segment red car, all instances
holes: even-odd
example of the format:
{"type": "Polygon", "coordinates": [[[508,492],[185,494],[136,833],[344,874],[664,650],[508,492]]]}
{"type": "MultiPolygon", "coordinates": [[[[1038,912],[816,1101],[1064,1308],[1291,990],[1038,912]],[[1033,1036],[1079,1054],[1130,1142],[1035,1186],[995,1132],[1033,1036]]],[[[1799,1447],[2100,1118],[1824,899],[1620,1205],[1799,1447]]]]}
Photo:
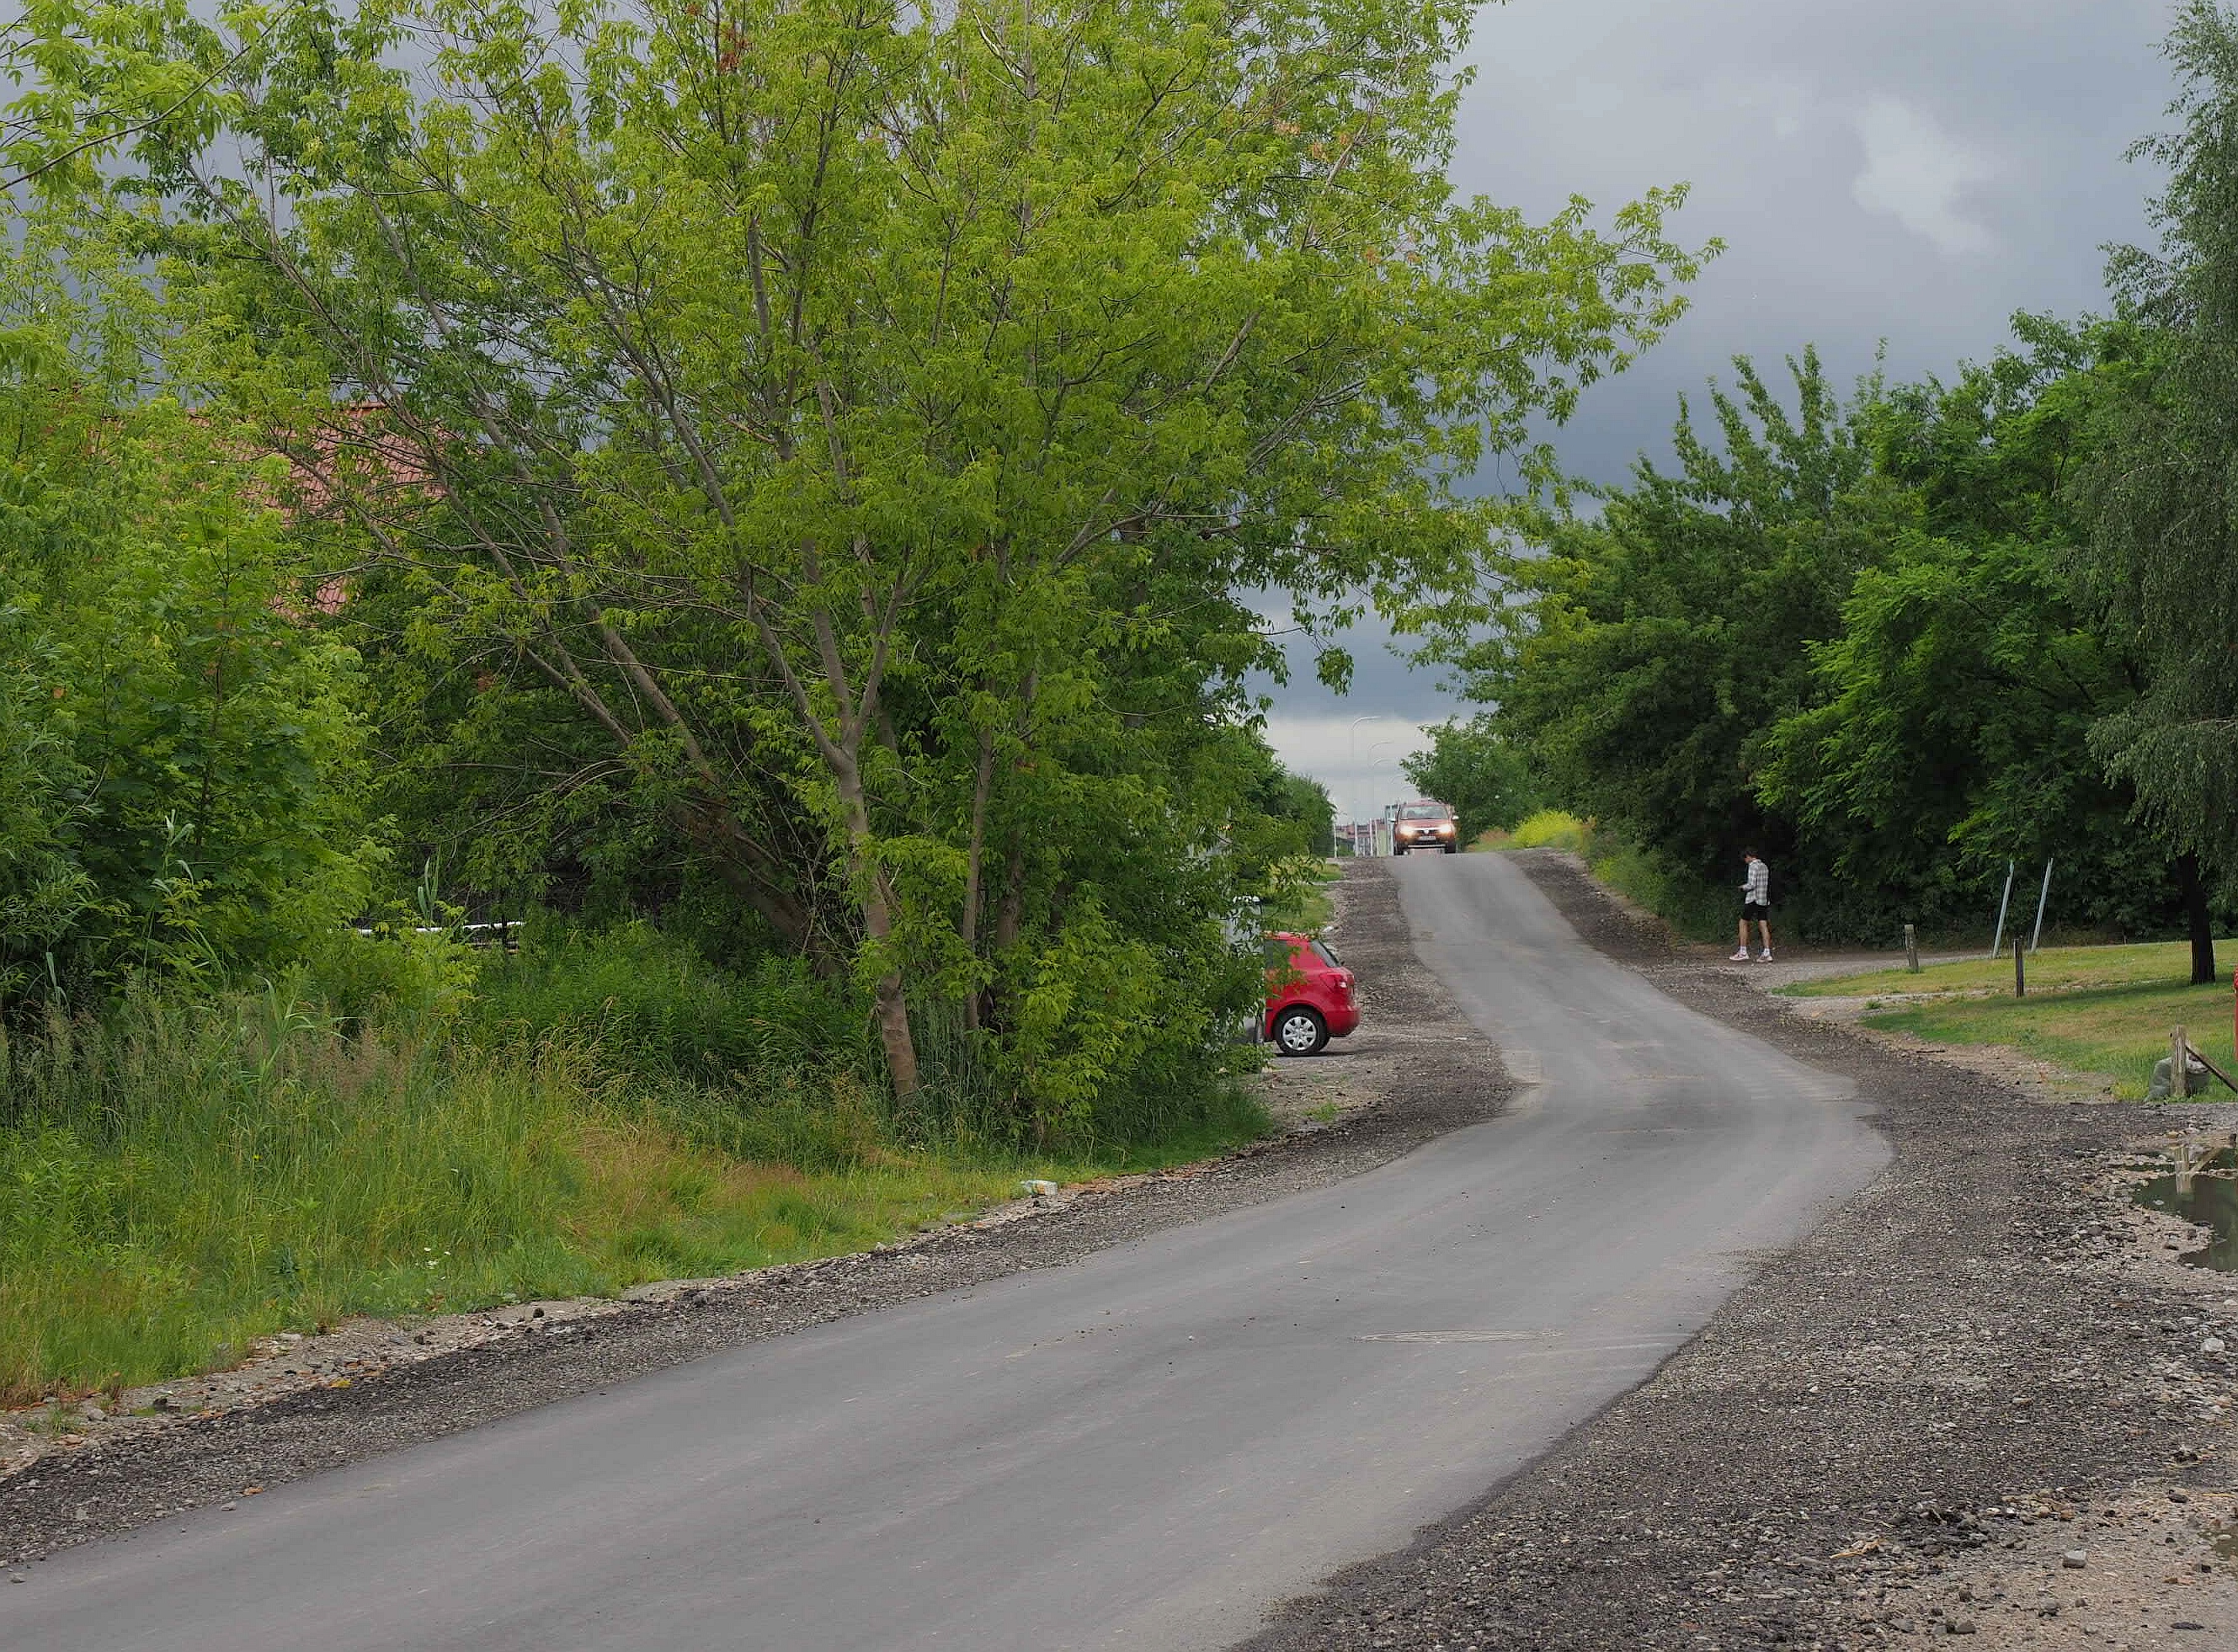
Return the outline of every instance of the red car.
{"type": "Polygon", "coordinates": [[[1276,933],[1267,937],[1268,991],[1261,1033],[1284,1056],[1308,1056],[1320,1052],[1332,1038],[1346,1037],[1357,1028],[1361,1017],[1354,998],[1355,979],[1323,941],[1299,934],[1276,933]]]}

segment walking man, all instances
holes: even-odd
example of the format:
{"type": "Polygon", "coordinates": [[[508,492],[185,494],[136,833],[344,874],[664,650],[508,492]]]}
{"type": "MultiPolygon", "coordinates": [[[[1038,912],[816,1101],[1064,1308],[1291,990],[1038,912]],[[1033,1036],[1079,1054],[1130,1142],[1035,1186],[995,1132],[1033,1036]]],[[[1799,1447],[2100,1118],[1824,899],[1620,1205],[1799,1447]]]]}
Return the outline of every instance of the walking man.
{"type": "Polygon", "coordinates": [[[1748,926],[1752,919],[1758,924],[1762,946],[1756,961],[1772,962],[1771,936],[1769,920],[1769,868],[1751,847],[1744,851],[1746,872],[1742,890],[1744,906],[1738,926],[1738,949],[1730,961],[1749,962],[1748,926]]]}

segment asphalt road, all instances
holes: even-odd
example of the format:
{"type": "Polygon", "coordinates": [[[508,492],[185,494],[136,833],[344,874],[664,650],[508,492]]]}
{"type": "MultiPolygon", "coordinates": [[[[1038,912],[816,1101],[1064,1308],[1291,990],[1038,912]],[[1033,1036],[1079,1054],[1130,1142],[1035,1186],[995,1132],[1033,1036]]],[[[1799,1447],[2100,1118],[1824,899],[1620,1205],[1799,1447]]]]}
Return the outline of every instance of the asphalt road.
{"type": "Polygon", "coordinates": [[[1268,1605],[1473,1500],[1649,1372],[1704,1323],[1758,1249],[1784,1243],[1874,1173],[1884,1152],[1846,1085],[1682,1007],[1586,947],[1516,868],[1493,854],[1402,861],[1394,869],[1419,952],[1527,1085],[1506,1117],[1452,1134],[1359,1178],[984,1286],[738,1349],[458,1436],[64,1552],[0,1589],[0,1647],[61,1652],[574,1649],[1205,1648],[1247,1636],[1268,1605]]]}

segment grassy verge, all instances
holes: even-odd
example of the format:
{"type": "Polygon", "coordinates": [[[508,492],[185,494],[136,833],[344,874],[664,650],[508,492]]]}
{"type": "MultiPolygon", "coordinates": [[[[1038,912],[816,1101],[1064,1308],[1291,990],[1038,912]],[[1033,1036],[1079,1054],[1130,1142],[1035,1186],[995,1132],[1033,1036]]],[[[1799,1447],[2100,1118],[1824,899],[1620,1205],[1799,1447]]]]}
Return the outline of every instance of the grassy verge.
{"type": "Polygon", "coordinates": [[[1473,846],[1489,849],[1562,848],[1580,855],[1597,880],[1668,923],[1674,932],[1690,940],[1714,940],[1728,933],[1738,910],[1734,894],[1670,867],[1660,859],[1567,812],[1546,809],[1525,819],[1510,833],[1487,833],[1473,846]]]}
{"type": "Polygon", "coordinates": [[[1622,842],[1598,841],[1588,856],[1591,871],[1599,880],[1665,920],[1675,934],[1694,942],[1730,939],[1738,910],[1737,891],[1711,886],[1691,873],[1674,871],[1654,854],[1622,842]]]}
{"type": "MultiPolygon", "coordinates": [[[[2029,959],[2029,998],[2013,998],[2011,960],[1973,960],[1932,966],[1916,975],[1897,969],[1803,983],[1784,990],[1798,997],[1844,996],[1895,1001],[1864,1017],[1867,1025],[1904,1032],[1936,1042],[2008,1046],[2076,1071],[2105,1076],[2117,1094],[2134,1100],[2143,1096],[2154,1063],[2167,1054],[2171,1027],[2183,1025],[2192,1044],[2235,1078],[2232,988],[2228,981],[2197,988],[2188,985],[2189,947],[2175,943],[2101,947],[2047,948],[2029,959]]],[[[2218,1085],[2208,1097],[2238,1101],[2218,1085]]]]}
{"type": "MultiPolygon", "coordinates": [[[[2187,980],[2191,960],[2188,942],[2168,942],[2117,945],[2048,947],[2028,956],[2026,973],[2029,992],[2166,985],[2187,980]]],[[[2011,992],[2014,966],[2009,952],[1999,959],[1973,959],[1929,965],[1917,975],[1899,967],[1797,983],[1779,990],[1785,995],[1808,997],[1873,997],[2011,992]]],[[[2218,962],[2228,961],[2234,943],[2218,942],[2218,962]]]]}
{"type": "Polygon", "coordinates": [[[858,1250],[936,1219],[1005,1200],[1027,1175],[1063,1181],[1196,1158],[1265,1132],[1266,1117],[1236,1091],[1223,1091],[1155,1147],[1020,1154],[952,1128],[909,1137],[847,1070],[799,1068],[749,1081],[619,1069],[593,1032],[566,1030],[508,1044],[377,1025],[349,1031],[298,1005],[251,998],[215,1005],[140,1001],[107,1021],[63,1025],[0,1048],[0,1397],[14,1401],[159,1380],[231,1363],[252,1337],[364,1314],[410,1317],[541,1297],[611,1293],[650,1279],[705,1274],[858,1250]]]}
{"type": "Polygon", "coordinates": [[[1326,929],[1334,919],[1334,902],[1329,890],[1344,876],[1340,862],[1312,856],[1288,862],[1280,870],[1276,893],[1261,904],[1261,926],[1264,931],[1317,935],[1326,929]]]}

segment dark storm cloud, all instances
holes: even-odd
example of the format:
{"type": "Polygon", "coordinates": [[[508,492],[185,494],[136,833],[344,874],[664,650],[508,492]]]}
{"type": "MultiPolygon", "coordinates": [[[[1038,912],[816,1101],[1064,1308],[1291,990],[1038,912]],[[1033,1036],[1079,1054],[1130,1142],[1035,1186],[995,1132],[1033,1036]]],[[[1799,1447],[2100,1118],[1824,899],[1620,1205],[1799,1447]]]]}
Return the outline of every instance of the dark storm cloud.
{"type": "MultiPolygon", "coordinates": [[[[1695,288],[1692,310],[1666,340],[1621,377],[1595,388],[1554,443],[1573,473],[1619,481],[1639,452],[1664,453],[1678,400],[1748,354],[1768,368],[1813,342],[1841,382],[1870,371],[1884,342],[1891,375],[1911,377],[1994,352],[2017,309],[2071,315],[2103,308],[2102,244],[2149,237],[2143,202],[2156,180],[2122,157],[2129,142],[2162,126],[2172,87],[2157,49],[2174,8],[2144,0],[1882,0],[1868,4],[1771,0],[1517,0],[1480,17],[1453,175],[1458,187],[1546,216],[1575,193],[1608,209],[1659,184],[1688,182],[1693,195],[1674,227],[1683,242],[1722,238],[1729,248],[1695,288]]],[[[1427,675],[1408,672],[1372,629],[1352,639],[1361,663],[1352,693],[1341,700],[1310,682],[1280,692],[1270,732],[1288,760],[1349,793],[1400,794],[1387,766],[1371,773],[1352,755],[1351,718],[1434,722],[1452,708],[1427,675]]]]}
{"type": "Polygon", "coordinates": [[[2156,50],[2171,8],[2125,0],[1884,0],[1867,5],[1743,0],[1675,4],[1648,0],[1520,0],[1483,14],[1472,55],[1479,70],[1462,116],[1456,183],[1545,215],[1574,191],[1609,208],[1656,183],[1689,182],[1694,194],[1678,225],[1684,240],[1724,239],[1730,249],[1698,286],[1692,315],[1630,374],[1593,395],[1559,443],[1573,469],[1614,480],[1640,448],[1661,445],[1679,390],[1697,386],[1741,352],[1771,362],[1814,342],[1844,378],[1870,369],[1881,340],[1898,375],[1935,370],[1996,348],[2016,309],[2076,312],[2102,306],[2102,243],[2144,235],[2143,200],[2153,179],[2122,157],[2130,141],[2159,125],[2171,89],[2156,50]]]}

